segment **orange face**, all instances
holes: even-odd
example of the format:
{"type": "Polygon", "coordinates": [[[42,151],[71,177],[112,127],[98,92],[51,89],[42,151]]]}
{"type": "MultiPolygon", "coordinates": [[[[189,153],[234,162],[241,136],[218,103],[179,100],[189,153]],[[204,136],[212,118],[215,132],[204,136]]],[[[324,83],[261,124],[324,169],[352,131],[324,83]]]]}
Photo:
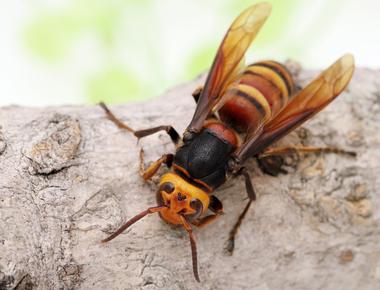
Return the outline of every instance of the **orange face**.
{"type": "Polygon", "coordinates": [[[183,224],[181,217],[182,214],[190,221],[198,219],[208,208],[210,199],[207,193],[201,189],[189,183],[175,173],[167,173],[162,177],[157,195],[157,199],[158,205],[165,205],[168,207],[160,211],[160,215],[166,222],[177,225],[179,224],[183,224]]]}

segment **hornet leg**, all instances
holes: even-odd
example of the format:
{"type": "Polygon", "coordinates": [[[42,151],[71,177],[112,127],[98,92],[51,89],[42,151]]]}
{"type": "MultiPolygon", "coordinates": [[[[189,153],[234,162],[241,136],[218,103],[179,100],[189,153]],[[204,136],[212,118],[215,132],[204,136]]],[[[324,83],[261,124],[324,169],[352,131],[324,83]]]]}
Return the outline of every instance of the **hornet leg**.
{"type": "Polygon", "coordinates": [[[195,221],[192,221],[191,223],[196,226],[200,228],[203,227],[208,224],[212,222],[221,215],[216,214],[212,214],[207,216],[206,216],[195,221]]]}
{"type": "Polygon", "coordinates": [[[164,155],[156,161],[149,165],[150,166],[146,169],[145,170],[144,163],[144,152],[142,148],[140,151],[140,176],[146,181],[152,178],[155,173],[156,173],[163,163],[167,165],[169,169],[172,165],[173,159],[173,154],[166,154],[164,155]]]}
{"type": "MultiPolygon", "coordinates": [[[[196,104],[198,104],[198,101],[201,95],[203,88],[203,86],[200,86],[196,88],[192,94],[193,97],[196,104]]],[[[216,118],[215,115],[216,114],[211,113],[208,117],[216,118]]]]}
{"type": "Polygon", "coordinates": [[[249,174],[246,169],[247,168],[242,167],[237,173],[237,175],[243,175],[245,179],[245,184],[247,193],[249,200],[247,204],[239,216],[238,219],[229,233],[229,236],[225,250],[232,256],[235,245],[235,237],[242,222],[252,203],[252,202],[256,200],[256,195],[250,178],[249,174]]]}
{"type": "Polygon", "coordinates": [[[287,171],[282,168],[284,161],[282,156],[287,154],[302,153],[329,153],[342,154],[352,156],[356,156],[355,152],[343,150],[339,148],[331,147],[315,147],[293,146],[285,146],[283,147],[271,148],[258,155],[256,158],[261,169],[265,173],[274,176],[276,176],[281,173],[287,173],[287,171]]]}
{"type": "Polygon", "coordinates": [[[342,154],[352,156],[356,156],[356,152],[351,151],[347,151],[339,148],[333,147],[316,147],[296,146],[283,146],[285,147],[280,147],[268,149],[258,156],[260,157],[264,157],[276,155],[279,155],[295,153],[329,153],[342,154]]]}
{"type": "Polygon", "coordinates": [[[166,131],[175,145],[177,145],[180,139],[180,137],[177,131],[171,126],[160,126],[152,128],[141,130],[136,131],[131,128],[115,116],[104,103],[101,102],[99,105],[101,106],[107,115],[108,119],[114,123],[118,128],[127,130],[128,131],[132,133],[139,139],[146,136],[151,135],[157,132],[162,131],[166,131]]]}
{"type": "Polygon", "coordinates": [[[195,102],[198,103],[199,98],[203,89],[203,86],[199,86],[199,88],[198,86],[192,94],[193,97],[195,102]]]}

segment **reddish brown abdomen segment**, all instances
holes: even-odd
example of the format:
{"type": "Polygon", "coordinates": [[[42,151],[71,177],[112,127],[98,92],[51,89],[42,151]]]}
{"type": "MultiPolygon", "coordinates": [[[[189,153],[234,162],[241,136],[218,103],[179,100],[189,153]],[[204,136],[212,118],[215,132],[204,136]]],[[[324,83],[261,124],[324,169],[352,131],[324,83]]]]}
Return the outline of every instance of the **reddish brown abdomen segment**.
{"type": "Polygon", "coordinates": [[[238,137],[235,132],[218,121],[210,121],[205,124],[204,128],[208,129],[221,139],[232,145],[230,146],[237,147],[238,145],[238,137]]]}
{"type": "Polygon", "coordinates": [[[278,113],[288,102],[294,91],[294,83],[292,77],[285,67],[278,63],[273,61],[266,61],[249,65],[237,79],[238,84],[227,88],[226,93],[232,95],[219,111],[219,115],[222,121],[230,125],[240,133],[247,132],[252,132],[267,120],[278,113]]]}

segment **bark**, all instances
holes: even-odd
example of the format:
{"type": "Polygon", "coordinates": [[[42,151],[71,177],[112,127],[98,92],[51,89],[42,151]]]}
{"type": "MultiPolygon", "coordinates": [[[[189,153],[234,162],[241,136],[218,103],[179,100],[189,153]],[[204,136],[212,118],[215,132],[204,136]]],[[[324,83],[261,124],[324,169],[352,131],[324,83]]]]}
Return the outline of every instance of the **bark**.
{"type": "MultiPolygon", "coordinates": [[[[194,230],[198,244],[201,285],[194,281],[192,272],[190,248],[187,234],[183,230],[169,227],[155,215],[145,218],[114,240],[104,245],[99,242],[127,219],[155,204],[156,178],[153,182],[144,183],[138,173],[139,151],[142,146],[146,151],[146,164],[175,149],[168,136],[162,133],[147,137],[138,143],[132,135],[115,127],[98,106],[34,108],[12,106],[0,108],[0,289],[356,289],[380,289],[380,197],[379,192],[380,178],[380,70],[358,69],[347,91],[322,112],[302,127],[281,140],[281,144],[339,147],[357,152],[357,157],[328,154],[313,154],[286,157],[288,174],[273,177],[263,174],[253,160],[247,164],[258,194],[258,200],[248,213],[237,236],[234,256],[227,256],[223,251],[229,231],[247,201],[242,178],[232,179],[216,192],[224,204],[225,214],[220,219],[204,228],[194,230]]],[[[183,131],[190,120],[195,107],[190,93],[202,82],[198,80],[174,88],[155,100],[144,103],[112,106],[113,111],[133,128],[139,129],[160,125],[173,124],[179,132],[183,131]]],[[[316,72],[302,71],[298,78],[299,84],[305,85],[316,72]]]]}

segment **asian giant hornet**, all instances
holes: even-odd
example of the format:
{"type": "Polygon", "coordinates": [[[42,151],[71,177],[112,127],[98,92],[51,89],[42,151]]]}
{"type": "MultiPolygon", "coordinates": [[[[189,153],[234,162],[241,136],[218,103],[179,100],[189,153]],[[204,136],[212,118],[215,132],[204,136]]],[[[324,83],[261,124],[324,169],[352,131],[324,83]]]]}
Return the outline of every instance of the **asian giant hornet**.
{"type": "Polygon", "coordinates": [[[121,121],[102,103],[101,104],[109,119],[119,127],[133,133],[138,139],[165,130],[177,147],[175,154],[165,154],[145,170],[143,164],[143,150],[140,156],[142,178],[148,180],[155,174],[162,164],[166,164],[172,170],[162,176],[157,193],[157,206],[151,207],[132,218],[102,242],[110,241],[136,222],[149,214],[158,213],[163,220],[171,224],[182,226],[188,232],[191,246],[193,270],[195,278],[199,283],[196,244],[191,225],[202,226],[214,220],[223,213],[222,202],[212,193],[229,178],[241,175],[245,178],[246,189],[249,200],[230,233],[227,248],[232,254],[234,246],[234,240],[239,226],[256,196],[249,174],[243,165],[246,160],[252,157],[256,158],[263,169],[271,175],[279,172],[272,168],[277,162],[266,162],[264,157],[279,155],[290,151],[352,153],[335,148],[297,147],[266,148],[308,120],[335,99],[345,88],[351,79],[354,69],[354,57],[348,53],[339,59],[303,89],[295,93],[295,86],[292,76],[284,66],[274,61],[264,61],[244,66],[244,54],[271,12],[271,4],[261,3],[249,7],[236,18],[227,32],[219,48],[203,88],[197,89],[193,94],[197,104],[193,117],[182,138],[172,126],[160,126],[143,130],[135,131],[121,121]]]}

